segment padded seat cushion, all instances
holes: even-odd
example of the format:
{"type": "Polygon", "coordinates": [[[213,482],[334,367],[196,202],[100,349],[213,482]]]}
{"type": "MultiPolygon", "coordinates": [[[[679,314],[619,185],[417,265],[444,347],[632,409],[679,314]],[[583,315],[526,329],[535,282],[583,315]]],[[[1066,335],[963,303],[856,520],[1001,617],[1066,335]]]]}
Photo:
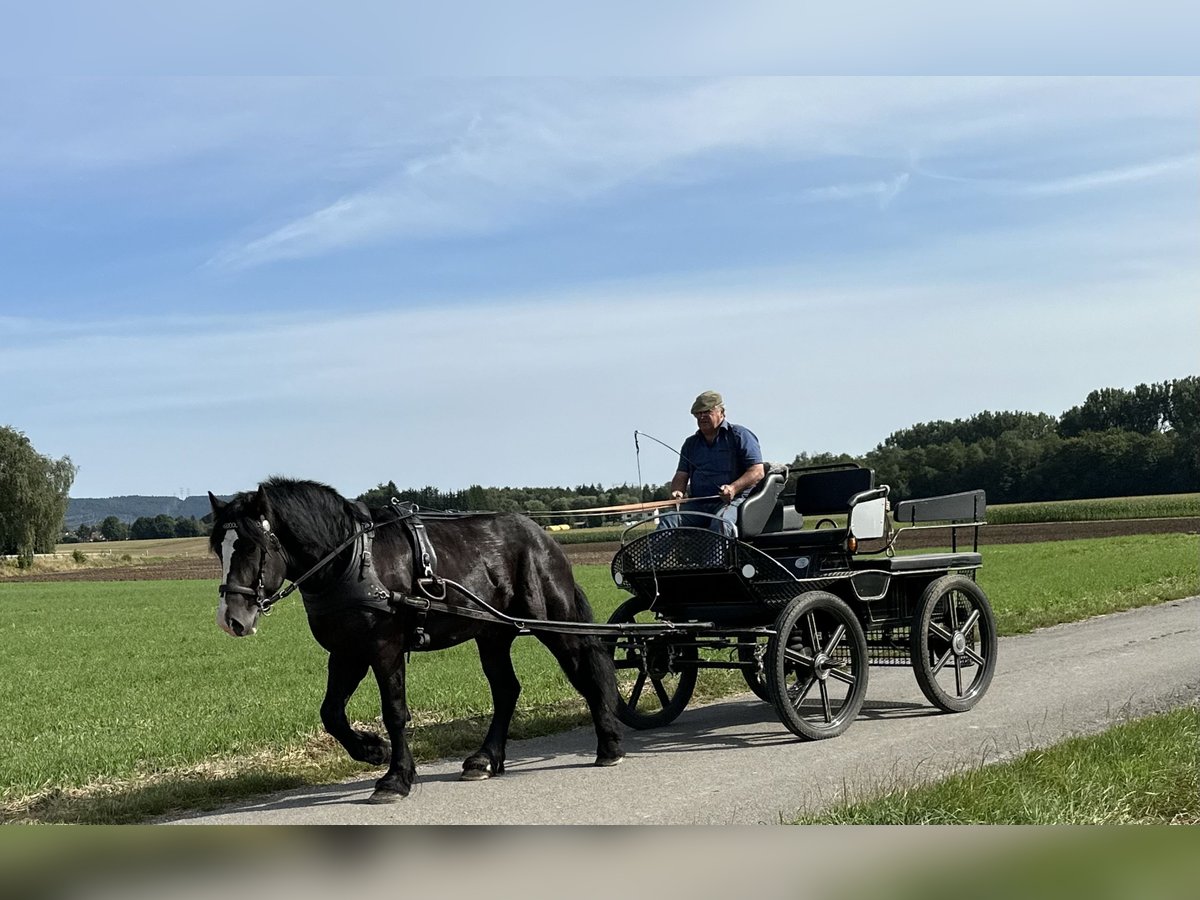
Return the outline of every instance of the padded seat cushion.
{"type": "Polygon", "coordinates": [[[757,547],[806,549],[834,547],[844,543],[848,535],[846,528],[828,528],[826,529],[768,532],[747,539],[749,543],[757,547]]]}
{"type": "Polygon", "coordinates": [[[942,570],[966,568],[979,568],[982,564],[982,554],[975,552],[920,554],[890,557],[858,557],[853,562],[854,567],[881,569],[894,573],[900,573],[927,570],[942,570]]]}

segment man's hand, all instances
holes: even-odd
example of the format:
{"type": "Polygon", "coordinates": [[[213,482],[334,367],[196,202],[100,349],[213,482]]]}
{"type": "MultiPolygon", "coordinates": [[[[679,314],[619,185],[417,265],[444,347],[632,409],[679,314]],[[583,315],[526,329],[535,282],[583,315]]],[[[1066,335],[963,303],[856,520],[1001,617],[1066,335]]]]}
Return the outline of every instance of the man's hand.
{"type": "Polygon", "coordinates": [[[671,499],[676,500],[684,499],[683,498],[684,495],[682,491],[678,490],[671,491],[671,499]]]}
{"type": "Polygon", "coordinates": [[[736,496],[736,490],[729,484],[719,486],[718,493],[722,500],[729,504],[736,496]]]}

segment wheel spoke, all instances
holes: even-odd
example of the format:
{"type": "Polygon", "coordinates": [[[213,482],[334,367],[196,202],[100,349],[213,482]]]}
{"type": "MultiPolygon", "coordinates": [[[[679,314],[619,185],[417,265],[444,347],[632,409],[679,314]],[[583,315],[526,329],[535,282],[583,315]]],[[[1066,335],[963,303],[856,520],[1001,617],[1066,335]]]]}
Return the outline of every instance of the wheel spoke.
{"type": "Polygon", "coordinates": [[[818,633],[815,616],[813,612],[809,612],[806,617],[807,624],[809,628],[810,648],[815,656],[820,650],[818,639],[818,633]]]}
{"type": "Polygon", "coordinates": [[[945,629],[938,623],[931,621],[929,627],[929,633],[942,639],[948,642],[952,641],[953,637],[953,634],[945,629]]]}
{"type": "Polygon", "coordinates": [[[834,668],[829,670],[828,675],[833,678],[845,684],[853,686],[857,680],[854,675],[839,668],[834,668]]]}
{"type": "Polygon", "coordinates": [[[952,630],[957,631],[959,628],[958,623],[957,592],[951,592],[947,594],[947,601],[949,608],[949,617],[952,630]]]}
{"type": "Polygon", "coordinates": [[[845,635],[846,627],[840,623],[823,651],[826,656],[832,656],[835,649],[840,643],[845,635]]]}
{"type": "Polygon", "coordinates": [[[785,650],[785,658],[790,661],[804,666],[810,669],[814,666],[814,657],[806,656],[799,651],[789,648],[785,650]]]}
{"type": "Polygon", "coordinates": [[[651,679],[652,684],[661,704],[664,709],[670,705],[670,698],[666,692],[661,679],[651,679]]]}
{"type": "Polygon", "coordinates": [[[629,700],[627,705],[631,708],[636,708],[645,685],[646,677],[646,672],[640,672],[631,691],[629,700]]]}
{"type": "Polygon", "coordinates": [[[818,680],[814,672],[803,688],[792,700],[792,705],[798,708],[805,699],[813,686],[818,680]]]}
{"type": "Polygon", "coordinates": [[[968,646],[964,651],[965,655],[979,666],[983,666],[986,665],[986,661],[983,656],[978,653],[974,648],[968,646]]]}
{"type": "Polygon", "coordinates": [[[956,690],[959,697],[963,696],[962,675],[962,656],[956,655],[954,659],[954,663],[956,690]]]}
{"type": "Polygon", "coordinates": [[[827,725],[832,722],[832,715],[827,685],[823,679],[820,683],[820,690],[824,715],[824,719],[827,725]]]}
{"type": "Polygon", "coordinates": [[[975,607],[966,621],[959,630],[965,634],[970,632],[974,627],[980,616],[980,610],[975,607]]]}
{"type": "Polygon", "coordinates": [[[936,675],[943,667],[953,654],[952,648],[950,649],[936,662],[932,668],[932,673],[936,675]]]}

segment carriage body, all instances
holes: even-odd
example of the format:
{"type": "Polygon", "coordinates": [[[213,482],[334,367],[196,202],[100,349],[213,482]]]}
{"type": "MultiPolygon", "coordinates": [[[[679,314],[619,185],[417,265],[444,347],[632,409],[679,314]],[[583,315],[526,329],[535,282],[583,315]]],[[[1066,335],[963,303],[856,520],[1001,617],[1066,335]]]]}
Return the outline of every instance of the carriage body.
{"type": "Polygon", "coordinates": [[[621,718],[633,727],[651,727],[671,721],[687,704],[699,668],[737,668],[758,696],[774,704],[786,726],[803,738],[831,737],[847,728],[864,702],[869,666],[911,666],[926,697],[944,711],[962,711],[975,705],[986,690],[994,670],[996,635],[991,606],[974,578],[982,563],[977,541],[986,508],[983,491],[901,502],[892,510],[887,485],[876,486],[871,469],[841,464],[790,471],[775,465],[739,509],[737,536],[697,527],[660,528],[626,539],[611,563],[614,583],[633,594],[609,622],[659,622],[677,626],[678,632],[624,637],[611,643],[619,669],[623,669],[621,718]],[[896,554],[897,541],[908,528],[947,528],[949,552],[896,554]],[[971,550],[958,549],[962,529],[971,534],[971,550]],[[806,516],[819,527],[804,528],[806,516]]]}

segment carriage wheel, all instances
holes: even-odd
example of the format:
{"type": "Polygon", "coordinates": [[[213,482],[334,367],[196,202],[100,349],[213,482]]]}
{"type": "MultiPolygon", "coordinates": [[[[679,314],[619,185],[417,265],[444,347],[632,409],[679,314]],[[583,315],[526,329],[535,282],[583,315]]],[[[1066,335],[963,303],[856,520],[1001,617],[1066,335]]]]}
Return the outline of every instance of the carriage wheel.
{"type": "MultiPolygon", "coordinates": [[[[613,657],[617,672],[618,703],[616,712],[621,721],[632,728],[645,729],[663,726],[675,720],[688,704],[696,686],[698,653],[695,646],[680,643],[678,637],[620,635],[603,640],[613,657]]],[[[609,619],[609,624],[630,623],[653,623],[657,621],[649,610],[650,601],[646,598],[635,596],[618,607],[609,619]]]]}
{"type": "Polygon", "coordinates": [[[847,604],[835,595],[820,590],[802,594],[791,601],[777,619],[775,634],[769,639],[766,660],[767,687],[781,720],[788,729],[803,739],[814,740],[834,737],[847,729],[859,712],[865,699],[868,677],[868,657],[865,637],[860,622],[847,604]]]}
{"type": "Polygon", "coordinates": [[[922,692],[936,707],[949,712],[961,712],[971,709],[985,693],[993,677],[996,662],[997,638],[994,615],[985,593],[973,580],[963,575],[948,575],[931,582],[924,591],[913,620],[911,655],[915,675],[922,692]]]}
{"type": "Polygon", "coordinates": [[[746,666],[740,670],[747,685],[757,697],[768,703],[772,702],[767,683],[765,655],[767,643],[767,637],[756,637],[753,643],[739,643],[737,647],[737,656],[739,661],[746,666]]]}

